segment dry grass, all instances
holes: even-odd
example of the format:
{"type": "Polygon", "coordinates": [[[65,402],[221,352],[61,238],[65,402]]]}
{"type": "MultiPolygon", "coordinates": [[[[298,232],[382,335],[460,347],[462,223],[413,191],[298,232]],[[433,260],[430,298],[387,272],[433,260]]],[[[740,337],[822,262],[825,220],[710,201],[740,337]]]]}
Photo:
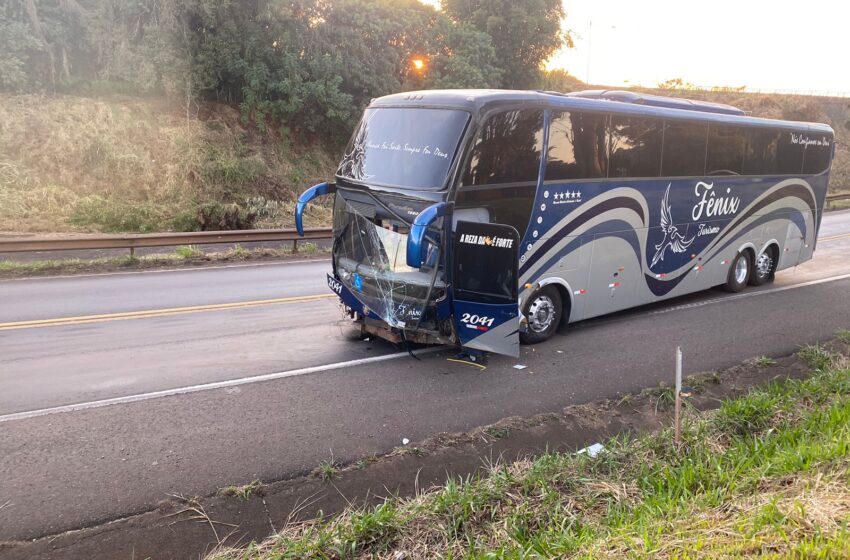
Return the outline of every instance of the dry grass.
{"type": "MultiPolygon", "coordinates": [[[[290,225],[295,194],[309,185],[329,177],[335,158],[316,145],[294,149],[288,136],[272,133],[261,136],[241,124],[237,109],[223,105],[208,105],[200,119],[187,120],[180,108],[165,101],[121,98],[93,99],[67,96],[1,95],[0,100],[0,229],[7,231],[126,230],[189,229],[202,205],[212,202],[246,204],[246,199],[260,197],[270,202],[274,212],[260,212],[264,225],[290,225]]],[[[328,211],[317,217],[326,221],[328,211]]]]}

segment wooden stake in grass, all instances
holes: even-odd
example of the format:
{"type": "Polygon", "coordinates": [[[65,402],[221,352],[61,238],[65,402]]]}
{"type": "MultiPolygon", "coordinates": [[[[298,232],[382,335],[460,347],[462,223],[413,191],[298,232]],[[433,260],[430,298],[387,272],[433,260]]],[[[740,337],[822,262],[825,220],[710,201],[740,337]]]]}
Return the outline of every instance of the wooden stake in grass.
{"type": "Polygon", "coordinates": [[[682,355],[681,348],[677,346],[676,353],[676,367],[675,390],[675,431],[674,442],[677,447],[679,447],[681,443],[681,420],[682,376],[682,355]]]}

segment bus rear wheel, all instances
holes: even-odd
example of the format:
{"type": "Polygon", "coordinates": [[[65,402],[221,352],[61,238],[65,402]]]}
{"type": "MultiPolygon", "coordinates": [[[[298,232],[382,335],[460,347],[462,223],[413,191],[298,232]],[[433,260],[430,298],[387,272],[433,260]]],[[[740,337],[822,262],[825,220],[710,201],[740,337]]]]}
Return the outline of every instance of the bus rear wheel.
{"type": "Polygon", "coordinates": [[[730,266],[725,287],[729,292],[739,292],[743,290],[749,282],[751,275],[752,265],[750,256],[747,251],[742,251],[737,254],[730,266]]]}
{"type": "Polygon", "coordinates": [[[528,321],[526,331],[520,333],[520,339],[523,344],[535,344],[546,340],[554,334],[561,322],[563,311],[563,305],[561,295],[555,286],[549,285],[534,293],[528,300],[524,309],[524,315],[528,321]]]}
{"type": "Polygon", "coordinates": [[[767,248],[756,258],[751,276],[749,281],[750,285],[757,286],[763,285],[771,282],[775,279],[776,260],[776,252],[773,246],[767,248]]]}

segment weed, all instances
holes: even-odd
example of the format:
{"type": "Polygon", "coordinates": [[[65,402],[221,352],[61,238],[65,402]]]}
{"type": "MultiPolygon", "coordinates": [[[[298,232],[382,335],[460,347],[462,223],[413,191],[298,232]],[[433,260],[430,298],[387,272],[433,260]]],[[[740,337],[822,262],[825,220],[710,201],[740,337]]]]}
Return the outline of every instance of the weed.
{"type": "Polygon", "coordinates": [[[509,427],[490,426],[484,431],[493,438],[500,439],[508,437],[511,433],[511,428],[509,427]]]}
{"type": "Polygon", "coordinates": [[[236,244],[224,254],[227,256],[225,257],[239,260],[249,258],[252,254],[250,250],[246,249],[239,244],[236,244]]]}
{"type": "Polygon", "coordinates": [[[767,356],[759,356],[746,361],[746,363],[753,365],[757,367],[763,368],[775,365],[777,362],[776,360],[767,356]]]}
{"type": "Polygon", "coordinates": [[[846,344],[850,344],[850,330],[844,329],[837,331],[837,338],[842,342],[846,344]]]}
{"type": "Polygon", "coordinates": [[[715,422],[721,432],[730,432],[742,436],[756,434],[766,429],[770,424],[775,412],[778,401],[773,395],[762,391],[757,391],[741,398],[723,403],[717,413],[715,422]]]}
{"type": "Polygon", "coordinates": [[[298,252],[305,254],[314,254],[318,252],[318,246],[314,243],[308,242],[298,243],[298,252]]]}
{"type": "Polygon", "coordinates": [[[806,345],[798,352],[798,356],[813,370],[822,370],[826,368],[832,363],[834,356],[820,345],[806,345]]]}
{"type": "Polygon", "coordinates": [[[175,254],[179,257],[183,259],[188,259],[199,258],[204,256],[203,250],[198,247],[194,245],[190,245],[186,246],[180,246],[175,249],[175,254]]]}
{"type": "Polygon", "coordinates": [[[315,475],[325,481],[330,481],[336,478],[339,474],[339,470],[336,464],[333,460],[325,460],[320,463],[318,467],[314,471],[315,475]]]}
{"type": "Polygon", "coordinates": [[[222,488],[219,492],[220,495],[225,496],[235,496],[247,501],[254,493],[260,493],[262,489],[262,483],[258,480],[254,480],[246,485],[239,486],[233,485],[222,488]]]}

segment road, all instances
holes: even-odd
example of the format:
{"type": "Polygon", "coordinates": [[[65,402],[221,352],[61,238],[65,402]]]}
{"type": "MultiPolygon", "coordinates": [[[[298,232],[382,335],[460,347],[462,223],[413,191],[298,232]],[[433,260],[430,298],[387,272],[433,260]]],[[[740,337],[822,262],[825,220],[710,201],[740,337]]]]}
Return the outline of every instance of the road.
{"type": "Polygon", "coordinates": [[[309,470],[330,457],[343,461],[390,450],[406,438],[415,441],[438,432],[466,430],[513,415],[532,415],[669,381],[673,350],[682,345],[687,373],[725,368],[752,356],[788,354],[803,344],[829,338],[838,328],[850,328],[850,212],[826,214],[815,260],[777,275],[776,284],[733,296],[714,290],[570,326],[549,342],[522,350],[523,371],[512,368],[518,360],[494,356],[484,371],[446,361],[447,351],[424,353],[418,362],[379,340],[361,341],[339,323],[340,315],[325,286],[326,260],[9,281],[0,284],[0,506],[0,540],[30,538],[92,524],[154,507],[166,494],[206,495],[227,484],[277,479],[309,470]]]}

